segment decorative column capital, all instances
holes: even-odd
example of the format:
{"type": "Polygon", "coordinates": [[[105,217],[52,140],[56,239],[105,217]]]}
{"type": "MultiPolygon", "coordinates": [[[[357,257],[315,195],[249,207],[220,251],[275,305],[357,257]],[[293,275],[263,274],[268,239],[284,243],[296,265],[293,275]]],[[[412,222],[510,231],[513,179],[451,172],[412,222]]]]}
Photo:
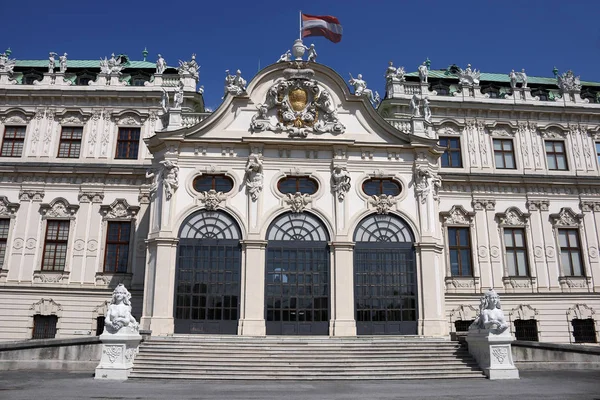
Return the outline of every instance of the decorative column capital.
{"type": "Polygon", "coordinates": [[[549,209],[549,201],[547,200],[528,200],[526,204],[529,211],[548,211],[549,209]]]}
{"type": "Polygon", "coordinates": [[[496,200],[490,199],[473,199],[472,204],[473,208],[478,211],[483,210],[491,210],[491,211],[495,210],[496,200]]]}

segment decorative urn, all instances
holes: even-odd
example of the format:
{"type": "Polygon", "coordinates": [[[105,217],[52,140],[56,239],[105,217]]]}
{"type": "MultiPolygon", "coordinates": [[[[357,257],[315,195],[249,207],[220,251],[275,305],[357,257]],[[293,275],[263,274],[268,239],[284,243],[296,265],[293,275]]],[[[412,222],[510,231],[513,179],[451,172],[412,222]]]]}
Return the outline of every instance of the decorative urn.
{"type": "Polygon", "coordinates": [[[296,39],[293,46],[292,45],[292,49],[293,57],[294,55],[296,61],[301,61],[305,53],[306,49],[301,39],[296,39]]]}

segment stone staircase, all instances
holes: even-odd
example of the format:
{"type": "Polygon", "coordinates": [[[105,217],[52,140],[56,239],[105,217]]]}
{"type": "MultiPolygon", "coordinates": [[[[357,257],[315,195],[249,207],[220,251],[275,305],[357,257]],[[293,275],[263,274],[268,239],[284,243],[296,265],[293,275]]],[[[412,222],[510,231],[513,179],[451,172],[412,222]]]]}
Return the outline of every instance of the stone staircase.
{"type": "Polygon", "coordinates": [[[212,336],[190,336],[153,337],[141,344],[130,378],[160,379],[247,380],[382,380],[449,378],[481,378],[485,376],[466,350],[454,341],[416,337],[355,337],[347,338],[271,336],[265,337],[212,336]]]}

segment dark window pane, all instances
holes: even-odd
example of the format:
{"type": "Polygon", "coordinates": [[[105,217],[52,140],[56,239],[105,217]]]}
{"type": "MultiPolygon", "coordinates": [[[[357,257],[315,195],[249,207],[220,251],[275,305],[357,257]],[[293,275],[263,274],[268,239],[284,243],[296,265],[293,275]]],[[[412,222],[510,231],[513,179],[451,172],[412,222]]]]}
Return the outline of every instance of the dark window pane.
{"type": "Polygon", "coordinates": [[[278,188],[281,193],[286,194],[294,194],[298,192],[303,194],[307,194],[311,195],[317,192],[318,188],[318,182],[315,180],[309,177],[300,176],[296,177],[291,176],[281,179],[278,183],[278,188]]]}
{"type": "Polygon", "coordinates": [[[400,184],[396,181],[392,179],[388,178],[374,178],[366,180],[363,184],[363,189],[364,193],[370,196],[375,195],[379,195],[384,194],[392,196],[397,196],[401,193],[401,188],[400,184]]]}

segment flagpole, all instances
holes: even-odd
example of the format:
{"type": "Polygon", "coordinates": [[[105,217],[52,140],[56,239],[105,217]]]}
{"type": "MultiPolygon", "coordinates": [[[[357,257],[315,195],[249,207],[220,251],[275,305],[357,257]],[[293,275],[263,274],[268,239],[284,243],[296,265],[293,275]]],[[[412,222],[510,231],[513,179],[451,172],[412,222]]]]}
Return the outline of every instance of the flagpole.
{"type": "Polygon", "coordinates": [[[299,14],[299,38],[301,41],[302,37],[302,13],[300,9],[299,14]]]}

